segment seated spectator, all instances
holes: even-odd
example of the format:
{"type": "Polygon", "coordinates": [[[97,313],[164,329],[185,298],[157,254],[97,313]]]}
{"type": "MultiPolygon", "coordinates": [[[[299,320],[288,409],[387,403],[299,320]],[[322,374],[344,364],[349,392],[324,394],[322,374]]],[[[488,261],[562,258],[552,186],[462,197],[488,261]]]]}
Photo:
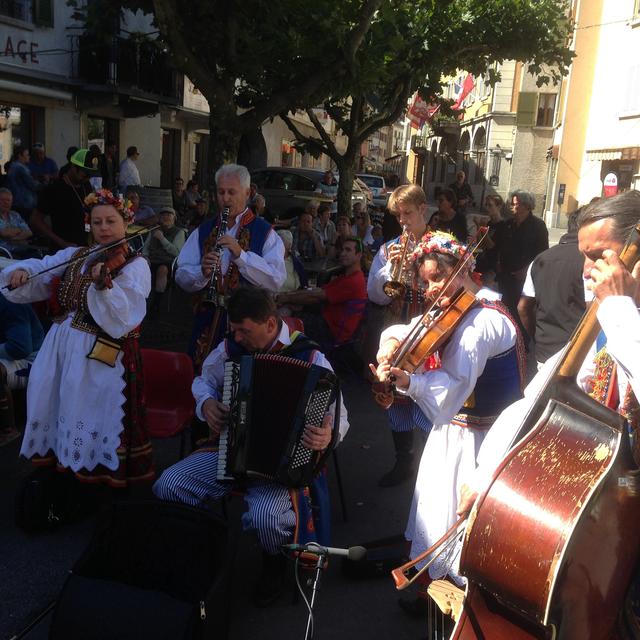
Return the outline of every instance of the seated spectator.
{"type": "Polygon", "coordinates": [[[199,192],[199,183],[195,180],[190,180],[187,184],[186,192],[187,207],[191,212],[195,211],[197,202],[201,198],[201,194],[199,192]]]}
{"type": "Polygon", "coordinates": [[[322,203],[317,208],[317,217],[314,223],[314,227],[319,233],[324,245],[326,253],[330,254],[335,244],[337,234],[336,227],[331,218],[331,208],[327,203],[322,203]]]}
{"type": "Polygon", "coordinates": [[[467,244],[467,226],[465,216],[456,210],[457,204],[457,200],[454,192],[450,189],[441,189],[437,199],[438,207],[438,211],[433,214],[428,222],[432,230],[444,231],[453,235],[462,243],[467,244]]]}
{"type": "Polygon", "coordinates": [[[45,155],[45,149],[42,143],[38,142],[33,145],[31,157],[27,166],[33,178],[41,184],[47,184],[58,176],[58,168],[55,161],[45,155]]]}
{"type": "Polygon", "coordinates": [[[20,432],[16,429],[11,390],[26,389],[30,368],[44,339],[44,333],[41,324],[30,305],[10,302],[0,294],[0,446],[7,444],[20,436],[20,432]]]}
{"type": "Polygon", "coordinates": [[[177,223],[181,226],[185,227],[189,224],[190,213],[188,207],[186,192],[184,186],[184,181],[181,177],[177,177],[174,182],[174,186],[172,194],[173,207],[176,213],[177,219],[177,223]]]}
{"type": "Polygon", "coordinates": [[[176,214],[173,208],[165,206],[161,208],[158,215],[160,227],[149,234],[145,242],[142,253],[149,259],[152,277],[152,288],[156,293],[161,294],[166,290],[173,261],[176,259],[186,240],[186,231],[181,227],[176,226],[176,214]]]}
{"type": "Polygon", "coordinates": [[[344,241],[339,259],[345,272],[319,288],[277,294],[276,299],[277,305],[299,305],[308,307],[321,306],[321,313],[309,308],[295,314],[304,321],[305,334],[315,340],[324,348],[345,343],[353,336],[362,319],[364,308],[358,308],[355,313],[350,312],[349,305],[367,298],[366,281],[361,265],[363,254],[363,246],[360,238],[352,237],[344,241]]]}
{"type": "Polygon", "coordinates": [[[29,227],[20,214],[11,209],[13,197],[11,191],[6,188],[0,188],[0,246],[11,252],[12,256],[16,257],[34,253],[28,246],[28,241],[33,235],[29,227]]]}
{"type": "Polygon", "coordinates": [[[299,216],[298,225],[293,232],[293,250],[303,261],[307,260],[311,260],[325,256],[325,249],[319,233],[313,229],[313,219],[310,213],[304,212],[299,216]]]}
{"type": "Polygon", "coordinates": [[[374,240],[372,234],[373,227],[370,221],[369,214],[365,211],[360,203],[356,203],[354,206],[354,224],[352,228],[352,234],[361,239],[365,247],[368,247],[373,244],[374,240]]]}
{"type": "Polygon", "coordinates": [[[372,235],[374,241],[370,248],[371,253],[375,254],[379,250],[381,246],[384,242],[383,231],[381,224],[373,224],[372,235]]]}
{"type": "Polygon", "coordinates": [[[13,203],[14,209],[22,215],[25,221],[29,222],[32,211],[36,205],[37,199],[37,193],[42,185],[33,178],[29,170],[28,165],[30,158],[29,149],[24,146],[19,146],[15,148],[13,158],[8,171],[7,180],[7,186],[13,194],[13,203]]]}
{"type": "Polygon", "coordinates": [[[278,292],[287,292],[294,291],[307,286],[307,276],[303,264],[291,251],[293,243],[293,236],[291,232],[287,230],[278,230],[277,233],[283,241],[285,251],[284,258],[287,275],[286,280],[278,290],[278,292]]]}
{"type": "Polygon", "coordinates": [[[130,207],[134,214],[134,218],[133,223],[141,226],[148,227],[158,224],[158,216],[152,208],[148,206],[140,204],[140,195],[136,189],[129,188],[126,192],[126,199],[130,202],[130,207]]]}
{"type": "Polygon", "coordinates": [[[266,201],[263,195],[257,193],[254,198],[253,211],[257,216],[264,217],[264,214],[266,206],[266,201]]]}
{"type": "Polygon", "coordinates": [[[205,199],[199,197],[195,202],[195,209],[191,209],[190,220],[189,218],[188,229],[189,233],[200,226],[204,221],[207,215],[207,203],[205,199]]]}
{"type": "Polygon", "coordinates": [[[311,214],[313,221],[314,227],[317,225],[319,213],[319,209],[320,203],[316,200],[310,200],[305,207],[305,212],[311,214]]]}
{"type": "Polygon", "coordinates": [[[336,239],[332,250],[329,254],[329,257],[336,258],[340,255],[344,241],[352,237],[351,224],[350,219],[346,216],[339,216],[337,220],[336,229],[336,239]]]}

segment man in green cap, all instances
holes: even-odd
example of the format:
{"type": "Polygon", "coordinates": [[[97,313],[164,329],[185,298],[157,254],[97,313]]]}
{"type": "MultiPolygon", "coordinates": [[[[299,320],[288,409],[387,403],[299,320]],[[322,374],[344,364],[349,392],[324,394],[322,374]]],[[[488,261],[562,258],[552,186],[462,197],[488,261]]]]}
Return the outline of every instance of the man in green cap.
{"type": "Polygon", "coordinates": [[[35,233],[47,239],[54,250],[71,246],[86,246],[88,242],[88,232],[85,226],[85,216],[84,199],[92,190],[89,177],[99,175],[99,156],[86,149],[79,149],[71,156],[69,168],[63,176],[53,181],[39,193],[37,205],[32,214],[30,223],[35,233]]]}

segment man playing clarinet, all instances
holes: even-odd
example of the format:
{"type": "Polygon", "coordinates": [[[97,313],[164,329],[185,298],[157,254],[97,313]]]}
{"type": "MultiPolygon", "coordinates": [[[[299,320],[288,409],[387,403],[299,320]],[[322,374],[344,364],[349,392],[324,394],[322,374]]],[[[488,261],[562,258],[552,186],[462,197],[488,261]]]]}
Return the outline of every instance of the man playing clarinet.
{"type": "MultiPolygon", "coordinates": [[[[221,429],[228,418],[229,408],[221,402],[225,361],[260,351],[302,360],[331,370],[331,366],[315,344],[299,332],[291,332],[278,316],[274,300],[268,292],[257,288],[241,287],[230,296],[227,307],[230,327],[230,335],[212,351],[203,364],[202,374],[194,380],[192,389],[196,402],[196,414],[208,424],[212,441],[217,441],[221,429]]],[[[326,479],[324,474],[319,474],[309,489],[290,489],[273,481],[249,480],[245,482],[247,510],[243,517],[243,528],[256,531],[263,554],[263,571],[254,594],[254,603],[259,606],[268,606],[280,595],[284,582],[285,557],[279,553],[282,544],[318,541],[322,543],[323,519],[329,516],[320,508],[319,521],[311,510],[309,500],[326,494],[326,479]]],[[[218,448],[204,448],[166,470],[154,486],[154,493],[162,499],[202,507],[207,501],[224,497],[233,489],[234,483],[217,479],[218,448]]],[[[342,439],[349,427],[345,407],[340,399],[340,425],[333,425],[334,407],[330,407],[321,424],[306,427],[302,441],[303,446],[315,451],[324,451],[331,444],[333,428],[340,430],[336,442],[342,439]]],[[[261,428],[256,422],[251,428],[261,428]]]]}

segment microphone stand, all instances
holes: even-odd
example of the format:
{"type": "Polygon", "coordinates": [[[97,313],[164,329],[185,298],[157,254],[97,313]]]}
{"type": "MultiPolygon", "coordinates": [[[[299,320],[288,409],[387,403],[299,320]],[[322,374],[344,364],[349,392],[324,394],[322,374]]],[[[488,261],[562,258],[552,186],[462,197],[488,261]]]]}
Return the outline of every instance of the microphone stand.
{"type": "MultiPolygon", "coordinates": [[[[314,624],[313,609],[315,602],[316,596],[318,592],[322,570],[327,566],[326,555],[323,551],[308,551],[305,553],[313,553],[317,555],[314,575],[313,579],[308,581],[308,584],[311,584],[311,597],[309,601],[305,600],[309,611],[304,640],[311,640],[314,635],[314,624]]],[[[299,563],[297,559],[296,564],[299,563]]]]}

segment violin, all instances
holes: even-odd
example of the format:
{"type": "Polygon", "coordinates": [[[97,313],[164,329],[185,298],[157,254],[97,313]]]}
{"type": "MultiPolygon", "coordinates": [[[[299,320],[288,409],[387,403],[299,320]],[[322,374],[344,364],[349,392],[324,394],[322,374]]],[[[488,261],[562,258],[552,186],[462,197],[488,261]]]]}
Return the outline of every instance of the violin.
{"type": "Polygon", "coordinates": [[[94,282],[96,289],[100,290],[113,288],[113,284],[112,277],[129,261],[137,255],[128,242],[123,243],[106,249],[98,260],[103,260],[98,278],[94,282]]]}
{"type": "MultiPolygon", "coordinates": [[[[488,228],[482,228],[479,233],[479,238],[458,261],[445,281],[441,290],[420,320],[400,344],[391,358],[391,367],[400,368],[411,374],[415,372],[446,343],[465,317],[478,303],[475,294],[460,287],[452,296],[448,293],[452,284],[481,246],[488,232],[488,228]],[[449,295],[448,305],[444,307],[440,306],[441,299],[449,295]]],[[[374,383],[372,388],[376,402],[387,410],[394,402],[394,379],[391,375],[387,380],[374,383]]]]}

